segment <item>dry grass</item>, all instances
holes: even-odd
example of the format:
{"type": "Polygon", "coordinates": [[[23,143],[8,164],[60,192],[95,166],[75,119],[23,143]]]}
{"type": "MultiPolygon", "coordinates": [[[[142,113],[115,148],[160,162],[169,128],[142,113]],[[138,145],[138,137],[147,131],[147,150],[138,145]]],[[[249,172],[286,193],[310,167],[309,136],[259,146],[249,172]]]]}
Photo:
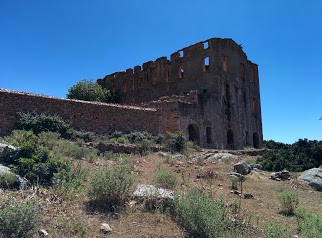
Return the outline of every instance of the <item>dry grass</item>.
{"type": "MultiPolygon", "coordinates": [[[[153,184],[153,178],[158,164],[162,163],[163,168],[177,172],[179,176],[178,190],[195,186],[201,188],[215,199],[223,196],[228,205],[237,200],[241,202],[242,213],[251,215],[252,219],[251,223],[254,228],[253,237],[263,237],[264,225],[272,221],[287,225],[295,231],[296,221],[293,217],[282,216],[279,212],[281,208],[277,195],[279,191],[292,190],[298,192],[300,202],[299,207],[322,214],[322,206],[320,206],[321,194],[296,181],[297,174],[293,174],[293,179],[286,181],[277,181],[269,180],[270,173],[259,171],[251,171],[243,185],[243,193],[250,193],[254,195],[255,199],[242,199],[237,195],[231,193],[231,179],[226,175],[233,170],[233,166],[239,159],[203,163],[199,161],[179,160],[170,160],[155,154],[144,156],[131,156],[132,170],[138,177],[135,184],[153,184]]],[[[22,192],[2,191],[0,195],[0,199],[12,195],[21,199],[26,199],[30,197],[37,197],[41,199],[43,208],[43,219],[38,228],[47,230],[51,237],[106,237],[99,232],[100,224],[104,222],[109,224],[113,230],[107,237],[127,237],[150,238],[185,237],[182,229],[169,215],[158,212],[148,212],[144,210],[142,204],[127,206],[118,214],[105,213],[88,209],[88,198],[85,191],[77,195],[57,197],[54,190],[41,189],[37,191],[26,191],[22,192]]],[[[102,165],[112,166],[115,162],[102,159],[92,162],[82,161],[84,168],[89,169],[91,173],[102,165]]],[[[241,159],[251,159],[251,157],[241,159]]]]}

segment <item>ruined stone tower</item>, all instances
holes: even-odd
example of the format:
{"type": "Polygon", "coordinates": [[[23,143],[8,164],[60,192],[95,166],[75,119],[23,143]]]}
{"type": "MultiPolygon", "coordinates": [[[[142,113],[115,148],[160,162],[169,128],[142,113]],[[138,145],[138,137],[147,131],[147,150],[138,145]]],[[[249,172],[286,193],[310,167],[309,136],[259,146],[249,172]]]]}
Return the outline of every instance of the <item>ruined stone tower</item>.
{"type": "MultiPolygon", "coordinates": [[[[164,134],[167,132],[184,131],[189,139],[204,147],[222,149],[241,149],[248,146],[257,148],[261,147],[263,141],[260,96],[258,72],[258,66],[247,59],[246,55],[243,51],[241,46],[231,39],[212,38],[205,41],[184,48],[172,54],[170,60],[165,57],[158,58],[157,60],[144,63],[142,69],[140,65],[122,72],[116,72],[96,81],[119,96],[121,104],[141,105],[143,107],[153,107],[158,110],[160,117],[160,132],[164,134]]],[[[136,117],[131,119],[135,121],[136,117]]]]}

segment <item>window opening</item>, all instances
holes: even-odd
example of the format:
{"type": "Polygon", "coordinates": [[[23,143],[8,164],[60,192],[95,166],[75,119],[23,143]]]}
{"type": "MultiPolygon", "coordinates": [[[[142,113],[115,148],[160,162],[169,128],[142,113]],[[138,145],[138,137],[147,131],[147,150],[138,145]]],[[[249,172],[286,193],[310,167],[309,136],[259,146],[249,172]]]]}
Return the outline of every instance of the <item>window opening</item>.
{"type": "Polygon", "coordinates": [[[205,57],[204,60],[204,71],[206,71],[210,69],[209,66],[209,57],[205,57]]]}
{"type": "Polygon", "coordinates": [[[193,124],[191,124],[188,126],[189,140],[190,141],[192,141],[195,142],[198,146],[200,142],[199,130],[198,126],[193,124]]]}
{"type": "Polygon", "coordinates": [[[228,130],[227,133],[227,143],[228,149],[234,149],[234,135],[232,130],[228,130]]]}
{"type": "Polygon", "coordinates": [[[207,49],[209,46],[208,41],[207,41],[203,43],[204,49],[207,49]]]}
{"type": "Polygon", "coordinates": [[[180,49],[179,54],[181,58],[184,57],[184,53],[182,49],[181,51],[180,49]]]}

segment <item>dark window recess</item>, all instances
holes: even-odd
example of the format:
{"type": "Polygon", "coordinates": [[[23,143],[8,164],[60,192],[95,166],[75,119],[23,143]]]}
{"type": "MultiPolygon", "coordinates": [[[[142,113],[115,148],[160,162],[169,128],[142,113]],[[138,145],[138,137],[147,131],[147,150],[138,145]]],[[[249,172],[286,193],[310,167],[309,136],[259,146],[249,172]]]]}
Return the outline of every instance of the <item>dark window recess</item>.
{"type": "Polygon", "coordinates": [[[184,53],[183,50],[180,50],[179,53],[180,57],[184,57],[184,53]]]}
{"type": "Polygon", "coordinates": [[[184,78],[184,71],[181,67],[180,72],[180,78],[184,78]]]}

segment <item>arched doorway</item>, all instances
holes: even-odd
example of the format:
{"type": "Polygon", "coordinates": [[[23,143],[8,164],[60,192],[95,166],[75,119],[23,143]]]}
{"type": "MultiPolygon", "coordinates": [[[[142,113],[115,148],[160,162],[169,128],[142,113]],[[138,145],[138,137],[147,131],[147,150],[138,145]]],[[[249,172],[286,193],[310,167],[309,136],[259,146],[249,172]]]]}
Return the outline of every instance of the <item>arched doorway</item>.
{"type": "Polygon", "coordinates": [[[198,145],[200,144],[200,140],[199,129],[197,125],[191,124],[188,126],[189,140],[189,141],[193,141],[194,142],[198,145]]]}
{"type": "Polygon", "coordinates": [[[253,144],[254,148],[259,148],[259,136],[257,132],[254,132],[253,135],[253,144]]]}
{"type": "Polygon", "coordinates": [[[228,149],[234,149],[234,135],[233,131],[229,129],[227,132],[227,145],[228,149]]]}

